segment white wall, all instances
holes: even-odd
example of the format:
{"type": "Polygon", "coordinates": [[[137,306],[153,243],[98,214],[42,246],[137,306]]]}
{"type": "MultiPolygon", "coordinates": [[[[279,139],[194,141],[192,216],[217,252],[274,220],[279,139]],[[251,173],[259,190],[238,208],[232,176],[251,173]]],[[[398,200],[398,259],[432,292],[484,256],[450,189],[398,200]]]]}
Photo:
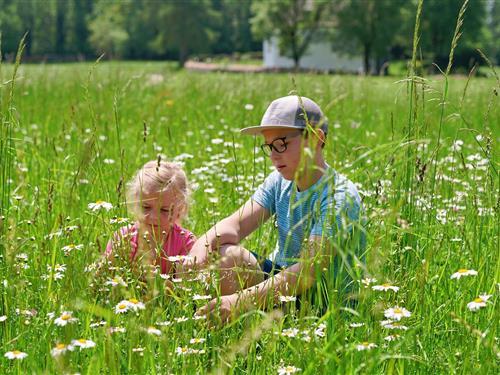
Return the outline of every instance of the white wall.
{"type": "MultiPolygon", "coordinates": [[[[334,53],[331,48],[331,44],[326,42],[317,42],[310,44],[308,49],[299,62],[300,67],[304,68],[322,70],[329,70],[356,73],[363,73],[363,62],[361,57],[354,58],[334,53]]],[[[272,38],[263,42],[263,65],[267,68],[291,68],[294,66],[293,59],[280,55],[277,37],[272,38]]]]}

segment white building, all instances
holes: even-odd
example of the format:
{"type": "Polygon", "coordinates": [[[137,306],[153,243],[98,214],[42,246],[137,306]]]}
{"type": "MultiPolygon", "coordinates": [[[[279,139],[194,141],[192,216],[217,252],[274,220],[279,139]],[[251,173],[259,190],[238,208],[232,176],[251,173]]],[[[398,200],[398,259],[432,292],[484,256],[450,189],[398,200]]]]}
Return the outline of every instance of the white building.
{"type": "MultiPolygon", "coordinates": [[[[299,61],[300,68],[311,69],[323,71],[345,72],[352,73],[357,73],[361,74],[363,71],[363,61],[361,57],[351,57],[339,54],[332,51],[331,43],[325,42],[311,42],[306,52],[299,61]]],[[[294,64],[293,59],[284,56],[280,54],[279,46],[277,37],[273,37],[263,42],[263,64],[265,68],[293,68],[294,64]]]]}

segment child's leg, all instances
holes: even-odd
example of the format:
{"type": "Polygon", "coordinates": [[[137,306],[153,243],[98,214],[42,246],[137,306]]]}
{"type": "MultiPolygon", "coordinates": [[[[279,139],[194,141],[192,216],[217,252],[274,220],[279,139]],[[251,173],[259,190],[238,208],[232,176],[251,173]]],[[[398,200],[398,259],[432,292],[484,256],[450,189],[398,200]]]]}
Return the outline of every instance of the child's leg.
{"type": "Polygon", "coordinates": [[[236,245],[222,245],[220,248],[220,257],[218,265],[220,270],[221,292],[222,295],[226,295],[231,294],[239,290],[258,284],[264,280],[264,275],[255,256],[251,252],[240,246],[236,245]]]}

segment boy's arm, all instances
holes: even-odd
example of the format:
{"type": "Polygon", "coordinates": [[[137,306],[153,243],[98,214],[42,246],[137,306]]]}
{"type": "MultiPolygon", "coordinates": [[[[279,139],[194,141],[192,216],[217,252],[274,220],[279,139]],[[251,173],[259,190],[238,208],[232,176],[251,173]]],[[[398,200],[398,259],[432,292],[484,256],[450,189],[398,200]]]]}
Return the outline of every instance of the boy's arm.
{"type": "Polygon", "coordinates": [[[280,302],[280,296],[293,296],[300,295],[308,289],[316,282],[316,278],[330,262],[334,256],[334,252],[329,244],[325,244],[326,240],[322,240],[320,236],[311,236],[305,244],[306,248],[300,253],[304,254],[298,262],[283,270],[277,274],[254,286],[241,291],[239,298],[243,304],[248,301],[253,302],[260,308],[280,302]]]}
{"type": "Polygon", "coordinates": [[[194,259],[185,261],[184,265],[189,268],[195,265],[201,265],[206,264],[208,253],[215,250],[222,244],[237,244],[256,229],[271,216],[269,211],[253,200],[249,198],[236,212],[217,223],[204,234],[200,236],[191,249],[189,255],[194,259]]]}
{"type": "Polygon", "coordinates": [[[223,296],[219,299],[214,299],[197,312],[201,315],[211,314],[214,309],[219,308],[221,321],[226,321],[237,314],[245,310],[249,310],[254,306],[261,308],[280,302],[280,296],[292,296],[299,295],[312,286],[316,280],[317,273],[323,272],[323,268],[327,266],[334,256],[334,252],[331,246],[325,243],[327,240],[323,239],[319,236],[311,236],[307,244],[307,249],[302,250],[304,255],[300,261],[277,274],[258,284],[231,295],[223,296]]]}

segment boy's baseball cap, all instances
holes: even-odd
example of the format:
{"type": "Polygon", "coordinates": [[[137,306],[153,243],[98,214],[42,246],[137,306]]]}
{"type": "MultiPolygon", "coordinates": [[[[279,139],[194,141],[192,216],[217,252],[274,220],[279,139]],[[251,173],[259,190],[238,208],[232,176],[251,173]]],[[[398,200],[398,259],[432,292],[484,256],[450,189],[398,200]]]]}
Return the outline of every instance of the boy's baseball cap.
{"type": "Polygon", "coordinates": [[[306,97],[300,97],[296,95],[291,95],[276,99],[268,107],[263,117],[259,126],[248,127],[240,130],[241,133],[247,135],[259,135],[263,130],[274,129],[305,129],[307,126],[307,122],[314,127],[320,126],[326,136],[328,129],[327,119],[318,105],[312,100],[306,97]]]}

